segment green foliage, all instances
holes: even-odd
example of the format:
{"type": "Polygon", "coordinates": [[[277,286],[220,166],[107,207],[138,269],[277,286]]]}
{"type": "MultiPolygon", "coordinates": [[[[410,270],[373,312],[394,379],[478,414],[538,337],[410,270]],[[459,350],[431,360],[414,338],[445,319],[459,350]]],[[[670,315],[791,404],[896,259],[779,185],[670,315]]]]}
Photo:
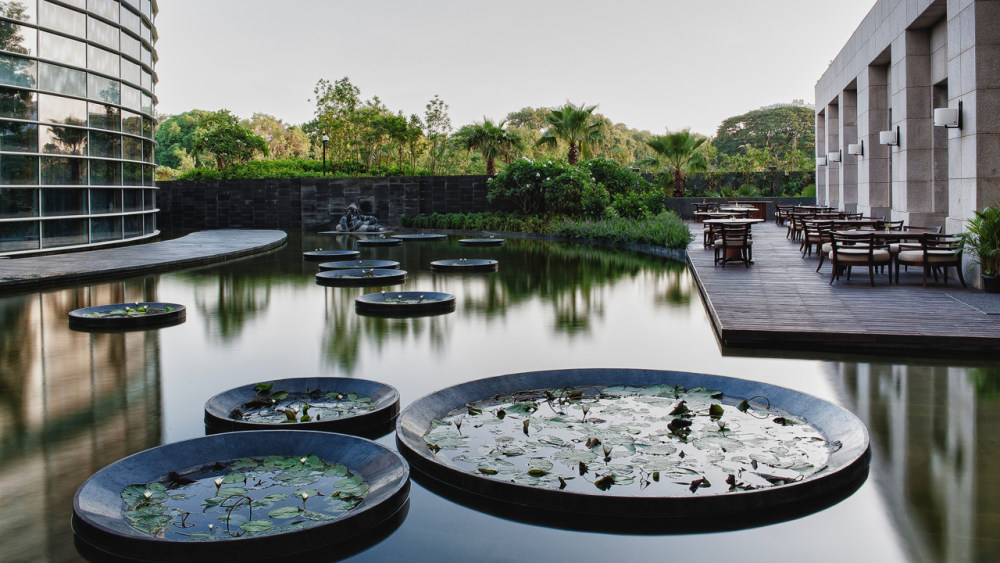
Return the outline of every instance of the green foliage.
{"type": "Polygon", "coordinates": [[[509,165],[494,178],[489,180],[488,198],[491,202],[502,200],[513,202],[525,215],[552,214],[584,215],[600,217],[610,198],[603,186],[598,185],[586,169],[556,161],[533,161],[526,159],[519,159],[509,165]]]}
{"type": "Polygon", "coordinates": [[[245,162],[251,160],[257,153],[268,155],[268,147],[264,139],[256,135],[249,129],[240,124],[238,118],[225,109],[204,116],[200,124],[205,130],[198,141],[196,150],[212,153],[215,157],[218,169],[223,171],[226,166],[235,162],[245,162]]]}
{"type": "Polygon", "coordinates": [[[205,132],[202,123],[203,119],[208,116],[209,112],[202,110],[192,110],[187,112],[171,116],[160,122],[154,134],[154,139],[159,145],[155,152],[155,162],[159,165],[171,168],[183,170],[182,161],[185,157],[193,159],[192,164],[196,166],[200,164],[197,149],[200,138],[205,132]]]}
{"type": "Polygon", "coordinates": [[[544,121],[548,128],[535,143],[539,145],[556,146],[559,140],[565,141],[568,145],[567,161],[571,166],[577,163],[581,154],[586,158],[590,158],[592,154],[592,145],[597,142],[603,137],[601,123],[593,118],[593,113],[597,106],[575,105],[568,103],[561,108],[551,111],[544,116],[544,121]]]}
{"type": "Polygon", "coordinates": [[[777,108],[756,110],[726,119],[720,125],[713,143],[722,154],[733,156],[741,153],[741,147],[748,146],[774,154],[783,154],[800,150],[812,154],[815,141],[815,116],[811,107],[787,106],[777,108]]]}
{"type": "Polygon", "coordinates": [[[400,220],[402,226],[410,228],[423,229],[447,229],[475,231],[523,232],[542,233],[548,232],[549,220],[542,217],[503,212],[465,213],[420,215],[415,217],[402,216],[400,220]]]}
{"type": "Polygon", "coordinates": [[[652,189],[652,185],[641,175],[623,166],[616,161],[608,158],[600,157],[580,163],[587,168],[596,182],[602,184],[612,195],[636,192],[644,192],[652,189]]]}
{"type": "Polygon", "coordinates": [[[967,231],[964,235],[964,245],[974,256],[974,262],[980,265],[982,275],[992,276],[1000,275],[1000,209],[991,206],[975,212],[975,216],[967,221],[967,231]]]}
{"type": "Polygon", "coordinates": [[[501,121],[498,125],[485,118],[482,123],[465,126],[455,134],[467,151],[477,150],[481,153],[486,162],[486,174],[492,176],[496,174],[496,159],[502,159],[509,162],[515,158],[524,147],[522,139],[514,132],[506,128],[506,121],[501,121]]]}
{"type": "MultiPolygon", "coordinates": [[[[323,165],[321,161],[305,159],[287,159],[281,160],[251,161],[231,164],[221,171],[208,168],[198,168],[175,175],[176,179],[181,180],[259,179],[301,178],[314,178],[323,176],[323,165]]],[[[327,162],[326,176],[341,177],[388,177],[430,174],[425,170],[415,170],[393,166],[382,166],[369,168],[355,161],[343,161],[334,163],[327,162]]]]}
{"type": "Polygon", "coordinates": [[[671,174],[669,178],[673,189],[673,197],[684,197],[684,176],[692,172],[706,171],[708,167],[708,162],[701,148],[707,139],[693,135],[687,131],[682,131],[677,133],[656,137],[646,142],[658,156],[643,160],[642,164],[658,167],[665,166],[671,174]]]}
{"type": "Polygon", "coordinates": [[[816,188],[815,184],[809,184],[803,188],[800,194],[801,197],[816,197],[816,188]]]}
{"type": "Polygon", "coordinates": [[[543,184],[546,213],[563,214],[572,216],[585,215],[583,202],[585,194],[588,202],[587,216],[596,217],[601,216],[609,198],[606,191],[602,186],[598,186],[588,172],[578,167],[567,165],[556,175],[546,180],[543,184]]]}
{"type": "Polygon", "coordinates": [[[628,242],[655,245],[676,249],[685,249],[693,238],[686,223],[672,212],[663,212],[658,215],[637,220],[621,218],[595,220],[577,220],[566,218],[554,221],[551,228],[553,233],[566,237],[613,242],[628,242]]]}
{"type": "Polygon", "coordinates": [[[612,201],[611,205],[618,217],[632,220],[644,218],[648,213],[643,197],[638,193],[630,192],[624,193],[617,193],[612,196],[612,201]]]}

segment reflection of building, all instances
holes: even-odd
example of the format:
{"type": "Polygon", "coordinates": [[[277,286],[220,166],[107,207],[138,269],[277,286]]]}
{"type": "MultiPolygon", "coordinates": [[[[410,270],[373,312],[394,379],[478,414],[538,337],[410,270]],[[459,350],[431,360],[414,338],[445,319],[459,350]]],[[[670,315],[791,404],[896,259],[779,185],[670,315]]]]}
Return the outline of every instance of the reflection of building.
{"type": "Polygon", "coordinates": [[[65,0],[59,4],[45,0],[0,0],[0,255],[107,244],[157,235],[153,156],[155,27],[153,21],[157,9],[155,0],[65,0]]]}
{"type": "MultiPolygon", "coordinates": [[[[158,337],[155,331],[104,334],[73,332],[67,329],[67,311],[97,303],[125,301],[124,288],[118,284],[69,291],[0,298],[0,451],[0,495],[5,509],[0,512],[0,545],[4,546],[7,561],[66,561],[78,559],[69,525],[73,496],[78,486],[97,470],[128,455],[160,444],[161,420],[158,337]]],[[[129,297],[141,296],[143,288],[130,288],[129,297]]]]}
{"type": "Polygon", "coordinates": [[[835,369],[834,381],[843,397],[845,406],[859,416],[869,428],[873,455],[871,474],[901,536],[905,537],[910,548],[909,558],[914,561],[1000,561],[1000,537],[996,535],[997,509],[1000,504],[1000,489],[993,482],[1000,469],[997,447],[998,398],[978,395],[969,369],[845,363],[835,369]]]}
{"type": "Polygon", "coordinates": [[[961,232],[973,211],[1000,202],[1000,174],[996,164],[1000,141],[1000,100],[998,96],[1000,20],[996,2],[984,0],[950,2],[943,0],[879,0],[816,84],[817,199],[822,203],[873,216],[885,216],[914,225],[941,225],[950,233],[961,232]],[[960,112],[958,123],[935,118],[938,108],[960,112]]]}

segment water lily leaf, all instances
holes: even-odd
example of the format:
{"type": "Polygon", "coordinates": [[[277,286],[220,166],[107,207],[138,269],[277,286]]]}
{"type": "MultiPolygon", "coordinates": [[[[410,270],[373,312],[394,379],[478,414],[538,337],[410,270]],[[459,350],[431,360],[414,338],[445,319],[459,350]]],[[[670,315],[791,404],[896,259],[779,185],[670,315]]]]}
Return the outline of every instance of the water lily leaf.
{"type": "Polygon", "coordinates": [[[121,496],[123,500],[131,510],[143,504],[155,504],[163,502],[167,497],[166,487],[161,483],[155,483],[129,485],[122,491],[121,496]]]}
{"type": "Polygon", "coordinates": [[[615,476],[609,473],[594,481],[594,485],[599,489],[603,491],[609,490],[615,483],[615,476]]]}
{"type": "Polygon", "coordinates": [[[304,498],[313,498],[319,496],[320,493],[314,489],[300,489],[296,491],[291,495],[301,499],[304,498]]]}
{"type": "Polygon", "coordinates": [[[212,535],[207,533],[199,532],[200,533],[195,533],[188,536],[188,541],[203,541],[216,539],[212,535]]]}
{"type": "Polygon", "coordinates": [[[552,459],[563,463],[571,468],[576,468],[579,463],[589,463],[597,459],[598,455],[593,451],[589,449],[566,449],[553,454],[552,459]]]}
{"type": "Polygon", "coordinates": [[[724,410],[721,404],[716,404],[712,403],[709,408],[709,414],[711,418],[716,419],[720,418],[724,415],[724,410]]]}
{"type": "Polygon", "coordinates": [[[216,494],[216,497],[221,498],[226,498],[234,496],[245,496],[248,491],[245,487],[221,487],[216,494]]]}
{"type": "Polygon", "coordinates": [[[287,399],[290,394],[286,391],[278,391],[270,395],[270,398],[275,401],[281,401],[287,399]]]}
{"type": "Polygon", "coordinates": [[[231,470],[238,471],[257,468],[260,462],[250,458],[242,458],[229,465],[231,470]]]}
{"type": "Polygon", "coordinates": [[[339,476],[343,476],[347,475],[348,471],[347,467],[343,465],[333,465],[326,468],[324,472],[324,476],[328,477],[339,476]]]}
{"type": "Polygon", "coordinates": [[[526,402],[517,403],[505,409],[507,415],[513,414],[528,415],[538,410],[538,407],[536,403],[529,401],[524,401],[526,402]]]}
{"type": "Polygon", "coordinates": [[[253,508],[270,508],[273,504],[287,499],[287,495],[280,493],[273,493],[275,494],[270,494],[260,499],[256,499],[252,501],[251,506],[253,508]]]}
{"type": "Polygon", "coordinates": [[[247,532],[252,535],[265,532],[271,529],[275,524],[269,520],[251,520],[241,524],[239,527],[242,530],[247,532]]]}
{"type": "Polygon", "coordinates": [[[340,480],[334,483],[334,487],[335,486],[342,489],[349,489],[358,487],[362,482],[362,476],[357,475],[355,476],[340,480]]]}
{"type": "Polygon", "coordinates": [[[297,506],[286,506],[270,511],[268,514],[269,518],[278,519],[289,519],[297,517],[301,515],[303,511],[303,509],[297,506]]]}
{"type": "Polygon", "coordinates": [[[456,431],[451,431],[445,430],[424,435],[424,439],[427,444],[445,450],[453,450],[462,449],[466,447],[468,436],[460,434],[456,431]]]}
{"type": "Polygon", "coordinates": [[[244,483],[246,482],[246,475],[242,473],[230,473],[223,478],[223,484],[244,483]]]}
{"type": "Polygon", "coordinates": [[[528,462],[529,467],[534,470],[540,470],[547,473],[553,468],[553,464],[548,458],[533,457],[528,462]]]}

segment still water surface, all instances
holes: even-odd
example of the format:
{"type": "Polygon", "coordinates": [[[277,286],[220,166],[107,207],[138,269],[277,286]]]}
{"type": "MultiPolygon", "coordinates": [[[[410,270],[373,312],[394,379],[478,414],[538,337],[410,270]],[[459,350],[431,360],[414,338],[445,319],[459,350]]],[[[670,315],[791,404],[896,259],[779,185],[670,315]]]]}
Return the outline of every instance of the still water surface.
{"type": "MultiPolygon", "coordinates": [[[[455,293],[458,310],[443,316],[393,320],[356,316],[352,300],[373,289],[320,287],[313,282],[317,264],[301,261],[302,251],[350,247],[350,237],[291,232],[288,246],[265,255],[202,268],[43,292],[0,297],[0,541],[7,561],[77,561],[69,524],[73,492],[90,474],[126,455],[165,443],[204,435],[203,402],[218,392],[249,383],[290,377],[327,376],[369,378],[397,387],[404,407],[423,395],[460,382],[507,373],[562,368],[645,368],[703,372],[768,382],[819,396],[855,412],[871,429],[872,473],[856,493],[836,505],[804,517],[749,529],[696,534],[623,534],[575,531],[506,519],[450,501],[414,481],[406,520],[383,540],[353,555],[355,561],[492,561],[697,560],[707,558],[738,561],[1000,561],[1000,491],[991,478],[1000,473],[1000,362],[940,361],[879,357],[746,356],[741,352],[720,349],[691,276],[683,267],[654,257],[575,245],[509,240],[505,248],[460,248],[455,239],[364,249],[362,258],[399,260],[410,275],[406,284],[391,289],[455,293]],[[186,324],[153,331],[108,334],[75,332],[67,328],[67,312],[80,307],[138,300],[176,301],[189,307],[186,324]],[[495,258],[501,262],[497,274],[432,274],[430,261],[451,258],[495,258]]],[[[391,433],[378,441],[395,449],[391,433]]]]}

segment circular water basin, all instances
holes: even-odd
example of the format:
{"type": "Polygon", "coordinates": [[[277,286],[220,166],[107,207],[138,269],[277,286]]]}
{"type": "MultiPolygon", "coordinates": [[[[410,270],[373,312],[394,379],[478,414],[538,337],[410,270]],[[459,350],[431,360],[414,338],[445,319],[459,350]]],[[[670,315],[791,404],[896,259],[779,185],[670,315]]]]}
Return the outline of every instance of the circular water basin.
{"type": "Polygon", "coordinates": [[[132,302],[98,306],[83,308],[70,311],[68,315],[70,328],[77,330],[129,330],[168,326],[183,323],[186,319],[186,306],[174,303],[152,302],[132,302]]]}
{"type": "Polygon", "coordinates": [[[429,292],[408,291],[404,292],[383,292],[363,295],[356,298],[355,303],[356,312],[364,315],[390,317],[403,317],[424,316],[449,313],[455,310],[455,298],[452,294],[440,292],[429,292]]]}
{"type": "Polygon", "coordinates": [[[315,251],[308,251],[303,253],[304,260],[309,261],[324,261],[334,259],[355,259],[360,256],[360,252],[355,250],[317,250],[315,251]]]}
{"type": "Polygon", "coordinates": [[[320,271],[351,269],[369,269],[373,268],[382,269],[398,269],[400,264],[398,261],[386,260],[351,260],[349,261],[338,261],[322,263],[318,266],[320,271]]]}
{"type": "Polygon", "coordinates": [[[471,246],[490,247],[503,246],[505,243],[505,239],[499,238],[489,238],[479,238],[459,239],[459,246],[471,246]]]}
{"type": "Polygon", "coordinates": [[[396,237],[389,237],[385,238],[361,238],[356,241],[356,245],[363,247],[373,247],[396,246],[402,244],[403,240],[396,237]]]}
{"type": "Polygon", "coordinates": [[[316,283],[320,285],[338,287],[357,287],[387,285],[395,285],[405,283],[407,272],[403,270],[391,269],[367,268],[365,269],[343,269],[322,271],[316,274],[316,283]]]}
{"type": "Polygon", "coordinates": [[[443,234],[419,233],[421,234],[398,234],[394,237],[406,242],[438,241],[447,239],[447,235],[443,234]]]}
{"type": "Polygon", "coordinates": [[[498,270],[498,261],[490,259],[463,259],[453,259],[439,260],[431,262],[431,270],[441,272],[494,272],[498,270]]]}

